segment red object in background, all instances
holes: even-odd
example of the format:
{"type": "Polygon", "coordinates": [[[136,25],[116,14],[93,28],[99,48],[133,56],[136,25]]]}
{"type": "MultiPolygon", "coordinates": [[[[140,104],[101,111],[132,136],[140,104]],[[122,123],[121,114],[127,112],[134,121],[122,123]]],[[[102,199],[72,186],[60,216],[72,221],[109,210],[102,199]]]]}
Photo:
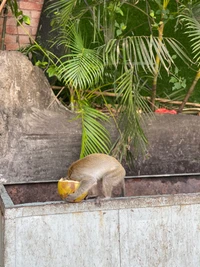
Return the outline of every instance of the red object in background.
{"type": "Polygon", "coordinates": [[[165,108],[160,108],[156,110],[155,113],[160,113],[161,114],[165,113],[172,114],[177,114],[177,111],[175,110],[169,110],[165,108]]]}

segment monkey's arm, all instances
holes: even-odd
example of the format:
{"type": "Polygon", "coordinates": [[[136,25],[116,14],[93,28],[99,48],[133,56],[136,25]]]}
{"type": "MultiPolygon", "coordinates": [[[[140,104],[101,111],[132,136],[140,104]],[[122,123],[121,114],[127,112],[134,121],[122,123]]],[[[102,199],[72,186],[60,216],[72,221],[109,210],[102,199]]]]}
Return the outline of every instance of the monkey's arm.
{"type": "Polygon", "coordinates": [[[70,202],[74,202],[75,198],[76,199],[84,193],[89,191],[93,186],[94,185],[97,183],[96,179],[95,179],[92,177],[85,179],[80,182],[80,186],[75,193],[69,195],[65,200],[65,201],[70,202]]]}

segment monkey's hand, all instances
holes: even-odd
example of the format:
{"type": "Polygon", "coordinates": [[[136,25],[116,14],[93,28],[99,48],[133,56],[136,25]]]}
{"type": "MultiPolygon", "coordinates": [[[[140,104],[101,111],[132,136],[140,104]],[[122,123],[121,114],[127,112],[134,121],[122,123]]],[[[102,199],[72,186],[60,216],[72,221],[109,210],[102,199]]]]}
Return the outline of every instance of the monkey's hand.
{"type": "MultiPolygon", "coordinates": [[[[72,203],[76,201],[75,200],[79,197],[75,194],[71,194],[67,196],[68,197],[64,199],[66,200],[64,201],[72,203]]],[[[79,202],[79,201],[78,200],[78,202],[79,202]]]]}
{"type": "Polygon", "coordinates": [[[74,193],[67,196],[64,200],[67,202],[73,203],[76,202],[74,203],[82,202],[85,198],[86,200],[86,198],[88,194],[88,192],[85,192],[81,194],[74,193]]]}
{"type": "Polygon", "coordinates": [[[67,202],[73,203],[74,202],[81,202],[88,194],[88,192],[92,186],[97,182],[91,177],[90,179],[82,180],[80,184],[80,186],[75,193],[71,194],[69,194],[65,200],[67,202]]]}

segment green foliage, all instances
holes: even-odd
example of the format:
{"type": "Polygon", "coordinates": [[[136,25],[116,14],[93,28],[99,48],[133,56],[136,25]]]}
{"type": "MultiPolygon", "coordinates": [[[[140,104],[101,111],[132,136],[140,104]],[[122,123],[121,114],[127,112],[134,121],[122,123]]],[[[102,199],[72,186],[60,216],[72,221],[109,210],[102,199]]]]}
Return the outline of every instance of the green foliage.
{"type": "Polygon", "coordinates": [[[186,79],[183,77],[181,77],[178,75],[179,71],[179,70],[176,66],[174,72],[174,73],[171,77],[169,81],[169,83],[173,84],[172,89],[172,91],[183,89],[187,88],[186,87],[186,79]]]}
{"type": "Polygon", "coordinates": [[[182,12],[179,17],[181,21],[185,25],[186,29],[185,33],[189,36],[191,44],[192,52],[194,56],[195,57],[193,57],[197,65],[200,66],[200,31],[199,14],[196,18],[195,14],[198,9],[200,12],[200,4],[198,3],[196,3],[192,8],[188,8],[185,6],[181,6],[182,10],[182,12]]]}
{"type": "Polygon", "coordinates": [[[122,74],[117,80],[118,84],[116,91],[118,98],[118,102],[119,122],[119,126],[121,130],[119,139],[116,144],[113,152],[115,156],[121,160],[124,155],[126,155],[126,159],[131,158],[131,148],[135,147],[134,148],[134,156],[137,156],[138,149],[141,153],[141,147],[144,151],[147,143],[147,140],[144,134],[143,129],[141,125],[141,121],[143,121],[143,113],[151,114],[149,106],[142,96],[140,92],[145,85],[137,82],[137,79],[134,79],[135,75],[134,74],[134,68],[130,68],[130,69],[122,74]]]}
{"type": "Polygon", "coordinates": [[[26,25],[30,25],[30,17],[26,15],[24,15],[23,11],[19,9],[18,5],[17,0],[8,0],[7,3],[7,4],[10,8],[14,16],[16,17],[18,25],[22,24],[23,23],[28,24],[26,25]]]}
{"type": "Polygon", "coordinates": [[[184,60],[189,59],[186,53],[181,49],[182,45],[172,38],[164,38],[162,44],[157,37],[149,36],[130,36],[119,40],[117,39],[113,39],[103,46],[99,47],[100,51],[103,55],[103,59],[106,65],[113,65],[117,68],[120,64],[125,70],[131,66],[134,66],[134,70],[137,74],[142,71],[153,74],[155,70],[156,55],[158,52],[163,67],[168,72],[174,61],[167,48],[167,47],[171,47],[178,56],[184,60]]]}
{"type": "Polygon", "coordinates": [[[103,125],[103,123],[108,122],[109,119],[107,115],[91,107],[90,103],[89,103],[84,100],[84,101],[79,102],[80,105],[79,110],[79,116],[77,117],[80,117],[82,121],[82,144],[81,149],[80,158],[82,158],[89,154],[96,153],[98,148],[98,152],[107,154],[109,153],[110,143],[109,133],[103,125]]]}
{"type": "Polygon", "coordinates": [[[100,152],[108,153],[110,148],[109,135],[104,125],[108,118],[100,111],[95,109],[95,104],[100,103],[104,106],[109,102],[118,111],[115,120],[119,133],[119,138],[114,145],[113,153],[121,160],[125,156],[129,157],[131,152],[130,147],[134,146],[136,152],[139,147],[144,149],[147,141],[143,131],[144,122],[140,112],[150,114],[149,106],[143,97],[143,92],[148,81],[152,81],[156,68],[156,55],[160,59],[159,76],[169,74],[168,82],[172,84],[172,90],[177,90],[185,87],[185,80],[176,70],[174,54],[186,63],[191,62],[182,46],[176,39],[163,36],[162,43],[152,29],[157,29],[162,23],[166,24],[176,18],[178,9],[172,9],[170,0],[156,1],[148,1],[90,0],[86,1],[72,0],[56,0],[47,10],[53,15],[52,26],[57,33],[54,45],[62,48],[64,52],[62,57],[57,57],[43,50],[46,58],[36,63],[45,69],[50,77],[54,76],[70,91],[70,108],[81,118],[83,130],[82,140],[81,157],[94,152],[100,152]],[[109,91],[116,97],[109,97],[105,94],[109,91]],[[138,34],[138,28],[143,27],[143,34],[138,34]],[[139,18],[138,12],[141,12],[142,22],[139,18]]]}
{"type": "Polygon", "coordinates": [[[66,42],[65,45],[66,47],[70,48],[70,53],[67,54],[60,58],[60,64],[58,67],[58,72],[60,77],[66,85],[69,85],[74,88],[82,90],[87,88],[91,88],[99,82],[102,77],[103,71],[103,64],[101,58],[95,50],[91,49],[85,48],[81,35],[73,29],[73,36],[69,45],[66,42]]]}
{"type": "MultiPolygon", "coordinates": [[[[133,36],[131,31],[127,32],[127,17],[130,12],[130,8],[134,9],[137,5],[137,1],[91,1],[87,2],[79,1],[67,1],[61,0],[53,3],[49,9],[55,14],[52,24],[54,28],[59,29],[59,36],[57,36],[56,45],[63,45],[67,53],[58,60],[56,72],[58,77],[69,88],[71,96],[71,108],[84,111],[80,113],[82,117],[83,133],[83,146],[85,151],[93,151],[96,141],[99,146],[97,135],[92,139],[92,126],[86,127],[86,120],[93,119],[85,114],[90,108],[83,109],[80,101],[87,99],[85,90],[96,90],[95,87],[101,88],[107,79],[113,86],[113,90],[119,96],[113,104],[117,102],[119,114],[117,122],[120,133],[120,138],[116,144],[115,149],[121,152],[121,145],[125,147],[124,153],[118,154],[119,158],[128,152],[131,145],[140,144],[143,148],[146,141],[141,124],[141,117],[139,110],[145,112],[149,112],[148,105],[143,99],[139,89],[143,87],[141,80],[143,73],[154,76],[155,71],[156,55],[158,55],[162,66],[169,73],[174,62],[172,57],[169,52],[168,47],[174,51],[178,56],[185,60],[187,57],[181,48],[181,45],[174,39],[168,38],[164,38],[161,44],[159,38],[152,35],[148,36],[133,36]],[[94,143],[88,143],[90,149],[87,148],[88,135],[94,143]],[[91,132],[85,131],[87,127],[91,132]],[[84,30],[87,24],[87,32],[84,30]]],[[[156,23],[156,16],[162,16],[164,22],[174,18],[167,8],[163,8],[161,1],[155,1],[159,9],[151,12],[152,25],[156,23]]],[[[167,6],[170,1],[164,1],[163,5],[167,6]]],[[[102,134],[102,137],[107,136],[102,134]]]]}

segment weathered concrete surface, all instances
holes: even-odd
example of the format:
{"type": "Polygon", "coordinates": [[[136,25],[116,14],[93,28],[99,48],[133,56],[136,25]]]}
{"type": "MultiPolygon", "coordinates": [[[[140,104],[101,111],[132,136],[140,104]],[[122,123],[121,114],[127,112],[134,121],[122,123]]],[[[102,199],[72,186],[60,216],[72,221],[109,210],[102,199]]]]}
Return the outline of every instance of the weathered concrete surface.
{"type": "Polygon", "coordinates": [[[199,227],[200,209],[200,193],[186,194],[121,198],[106,200],[102,200],[101,205],[96,205],[94,200],[71,204],[62,202],[30,203],[19,205],[15,205],[10,201],[5,189],[0,184],[0,204],[2,212],[0,212],[0,266],[11,267],[33,267],[37,266],[46,267],[69,267],[73,266],[94,267],[151,267],[155,266],[174,267],[198,267],[200,260],[200,231],[199,227]]]}
{"type": "Polygon", "coordinates": [[[155,115],[155,119],[149,120],[146,121],[146,126],[145,130],[149,143],[147,152],[135,162],[135,166],[132,173],[136,175],[149,174],[160,174],[187,173],[193,173],[200,172],[200,135],[199,137],[200,129],[200,117],[191,115],[179,115],[163,114],[155,115]]]}
{"type": "MultiPolygon", "coordinates": [[[[55,100],[55,97],[46,78],[43,73],[39,68],[33,66],[27,58],[20,53],[16,52],[1,51],[0,54],[0,182],[12,182],[36,180],[55,180],[65,175],[68,167],[71,163],[79,158],[80,145],[81,141],[81,126],[79,121],[73,119],[74,115],[55,100]]],[[[200,128],[200,119],[198,116],[180,115],[165,115],[156,115],[154,120],[146,120],[146,132],[149,143],[148,151],[136,161],[133,170],[129,171],[127,169],[127,174],[152,174],[175,173],[196,172],[200,172],[200,140],[199,136],[200,128]]],[[[114,127],[111,127],[113,140],[117,134],[114,127]]]]}
{"type": "Polygon", "coordinates": [[[81,130],[80,123],[76,120],[71,120],[74,116],[60,104],[57,102],[48,82],[43,73],[39,68],[33,66],[22,53],[1,51],[0,54],[0,182],[22,181],[52,179],[57,179],[66,174],[67,166],[79,157],[79,153],[81,137],[81,130]]]}

